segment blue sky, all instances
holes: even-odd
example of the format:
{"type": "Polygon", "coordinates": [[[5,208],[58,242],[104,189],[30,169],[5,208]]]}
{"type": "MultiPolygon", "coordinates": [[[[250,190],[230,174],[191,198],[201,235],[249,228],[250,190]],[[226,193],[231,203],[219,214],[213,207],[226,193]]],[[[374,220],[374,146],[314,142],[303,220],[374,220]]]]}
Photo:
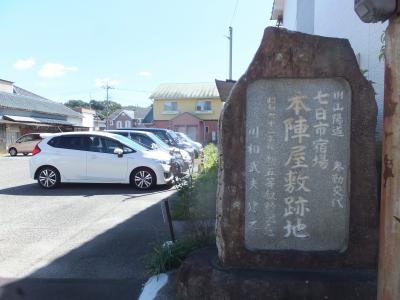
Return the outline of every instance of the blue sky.
{"type": "Polygon", "coordinates": [[[276,23],[269,20],[272,6],[272,0],[170,0],[128,0],[122,1],[84,0],[55,1],[45,0],[0,0],[0,26],[2,30],[2,41],[0,60],[0,78],[12,81],[19,86],[56,101],[65,102],[70,99],[81,99],[86,101],[90,99],[104,100],[105,92],[100,86],[107,80],[117,88],[110,92],[113,100],[125,105],[137,105],[144,106],[152,104],[148,97],[158,84],[168,82],[209,82],[215,79],[228,79],[228,41],[226,37],[229,25],[233,26],[233,79],[241,76],[248,66],[258,47],[265,27],[272,26],[276,23]]]}

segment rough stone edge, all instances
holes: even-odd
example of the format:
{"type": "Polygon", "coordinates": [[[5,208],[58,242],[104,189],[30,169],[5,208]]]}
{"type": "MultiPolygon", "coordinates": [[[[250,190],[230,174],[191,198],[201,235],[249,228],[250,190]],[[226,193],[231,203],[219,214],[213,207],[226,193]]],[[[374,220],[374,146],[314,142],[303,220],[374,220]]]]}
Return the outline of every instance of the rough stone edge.
{"type": "Polygon", "coordinates": [[[343,39],[320,37],[270,27],[265,30],[261,44],[251,64],[246,72],[235,85],[221,114],[219,126],[220,136],[219,143],[220,157],[217,202],[217,241],[219,258],[225,265],[234,266],[284,267],[299,266],[312,269],[321,268],[343,268],[376,269],[378,224],[376,193],[375,134],[377,108],[373,88],[360,72],[354,53],[348,40],[343,39]],[[258,78],[330,78],[341,77],[349,82],[352,92],[352,125],[350,162],[351,168],[349,248],[344,254],[326,255],[292,252],[283,259],[282,254],[272,251],[269,254],[249,251],[244,248],[244,180],[240,181],[237,177],[244,178],[245,101],[247,85],[258,78]],[[321,51],[329,55],[344,59],[343,65],[325,61],[321,51]],[[354,209],[366,210],[363,220],[355,220],[354,209]],[[237,151],[232,155],[227,158],[222,156],[222,148],[237,151]],[[226,132],[235,129],[235,138],[230,140],[226,139],[226,132]],[[369,231],[363,236],[357,236],[362,226],[369,231]],[[295,39],[297,44],[295,49],[288,46],[295,39]],[[355,202],[356,197],[362,199],[364,205],[355,202]],[[354,106],[358,111],[358,115],[353,114],[354,106]],[[366,167],[364,161],[371,161],[370,165],[366,167]],[[359,136],[353,136],[358,128],[359,136]],[[241,170],[227,173],[231,169],[241,170]],[[231,164],[234,157],[236,166],[231,164]],[[354,102],[357,97],[360,102],[354,102]],[[243,126],[236,126],[239,122],[243,126]],[[311,72],[312,66],[315,72],[311,72]],[[372,145],[369,149],[366,145],[372,145]]]}
{"type": "Polygon", "coordinates": [[[246,269],[224,268],[216,264],[217,258],[217,249],[207,248],[193,252],[182,264],[177,273],[177,299],[213,299],[217,300],[224,299],[236,300],[249,299],[268,299],[272,300],[293,299],[314,299],[347,300],[361,299],[366,300],[375,300],[377,291],[376,273],[360,272],[310,272],[306,271],[294,272],[259,271],[252,269],[246,269]]]}

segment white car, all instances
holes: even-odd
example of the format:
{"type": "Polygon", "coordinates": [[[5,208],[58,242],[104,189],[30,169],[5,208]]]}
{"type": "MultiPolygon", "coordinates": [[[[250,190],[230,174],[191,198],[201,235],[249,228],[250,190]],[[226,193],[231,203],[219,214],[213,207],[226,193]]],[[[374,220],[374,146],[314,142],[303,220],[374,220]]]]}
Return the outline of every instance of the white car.
{"type": "Polygon", "coordinates": [[[61,182],[100,183],[130,183],[139,189],[149,189],[156,185],[169,184],[173,178],[171,174],[171,155],[161,151],[151,151],[123,136],[102,132],[76,132],[58,134],[44,139],[37,144],[30,159],[30,171],[31,177],[37,180],[40,186],[47,189],[56,187],[61,182]]]}
{"type": "Polygon", "coordinates": [[[193,140],[184,133],[180,132],[175,132],[182,141],[188,143],[195,149],[195,154],[197,158],[202,151],[203,151],[203,147],[202,144],[193,140]]]}
{"type": "Polygon", "coordinates": [[[143,131],[139,131],[132,129],[134,130],[108,130],[108,132],[121,135],[127,137],[136,142],[148,148],[167,152],[171,154],[176,161],[179,157],[183,162],[182,171],[186,171],[193,167],[193,160],[189,153],[182,149],[176,147],[172,147],[167,144],[156,135],[150,132],[143,131]]]}

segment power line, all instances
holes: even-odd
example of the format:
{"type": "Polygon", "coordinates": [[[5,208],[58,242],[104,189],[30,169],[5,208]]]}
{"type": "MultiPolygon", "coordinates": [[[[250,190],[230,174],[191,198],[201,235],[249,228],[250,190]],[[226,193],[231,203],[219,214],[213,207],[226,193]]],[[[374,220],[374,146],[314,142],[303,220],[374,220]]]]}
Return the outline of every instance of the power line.
{"type": "Polygon", "coordinates": [[[148,90],[143,90],[127,89],[115,88],[116,90],[121,91],[128,91],[133,92],[144,93],[148,93],[153,92],[148,90]]]}
{"type": "Polygon", "coordinates": [[[231,27],[233,22],[236,15],[239,2],[239,0],[236,0],[235,6],[231,19],[230,23],[230,27],[231,27]]]}
{"type": "Polygon", "coordinates": [[[95,91],[95,90],[93,87],[92,89],[88,89],[76,91],[72,91],[64,92],[59,93],[59,95],[71,95],[81,93],[85,93],[90,92],[88,93],[95,91]]]}
{"type": "MultiPolygon", "coordinates": [[[[63,95],[65,96],[78,94],[83,93],[96,93],[96,92],[98,88],[93,88],[91,89],[80,90],[70,91],[66,91],[58,93],[60,96],[63,95]]],[[[114,88],[111,88],[120,91],[126,91],[142,93],[150,93],[153,91],[148,90],[144,90],[126,89],[112,87],[114,88]]],[[[104,89],[104,86],[101,87],[99,87],[104,89]]]]}

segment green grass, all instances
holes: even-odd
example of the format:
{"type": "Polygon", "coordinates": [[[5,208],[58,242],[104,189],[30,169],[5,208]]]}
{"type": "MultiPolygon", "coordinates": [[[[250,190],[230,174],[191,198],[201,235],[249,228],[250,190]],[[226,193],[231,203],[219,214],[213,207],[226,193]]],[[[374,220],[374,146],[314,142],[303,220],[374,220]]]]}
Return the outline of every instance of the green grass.
{"type": "Polygon", "coordinates": [[[164,245],[157,245],[153,247],[153,252],[147,255],[143,258],[146,268],[147,273],[151,276],[166,272],[175,269],[179,267],[188,254],[194,250],[210,245],[214,242],[214,238],[208,237],[198,238],[200,237],[191,237],[185,239],[179,240],[172,244],[164,245]]]}
{"type": "Polygon", "coordinates": [[[218,168],[218,152],[217,147],[213,144],[208,144],[204,150],[204,162],[199,173],[193,174],[192,184],[188,183],[182,186],[178,190],[178,198],[172,206],[172,210],[171,215],[174,220],[205,219],[215,218],[217,184],[218,168]]]}
{"type": "Polygon", "coordinates": [[[215,245],[215,238],[213,226],[209,226],[215,218],[218,163],[218,151],[216,146],[212,144],[205,147],[204,152],[204,162],[200,169],[201,171],[193,175],[192,181],[183,182],[178,188],[178,196],[171,208],[171,215],[174,220],[186,220],[190,225],[189,236],[168,245],[158,245],[154,246],[151,253],[144,257],[144,261],[148,275],[154,275],[166,272],[179,267],[188,254],[194,250],[207,246],[215,245]]]}

